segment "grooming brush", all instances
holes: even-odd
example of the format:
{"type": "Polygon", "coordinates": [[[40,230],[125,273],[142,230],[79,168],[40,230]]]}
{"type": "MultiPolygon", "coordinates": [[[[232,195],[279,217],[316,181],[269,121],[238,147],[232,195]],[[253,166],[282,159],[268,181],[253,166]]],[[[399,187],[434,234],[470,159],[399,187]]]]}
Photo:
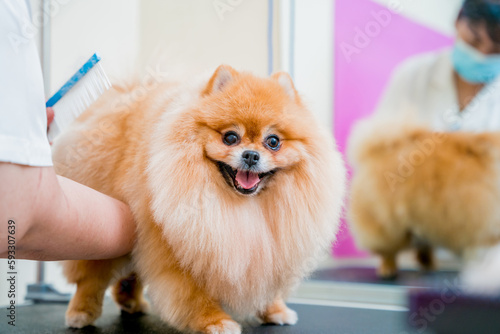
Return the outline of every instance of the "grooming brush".
{"type": "Polygon", "coordinates": [[[46,103],[46,107],[53,107],[55,116],[49,129],[48,136],[50,142],[52,142],[56,136],[94,102],[107,90],[112,86],[99,62],[102,58],[95,52],[89,59],[46,103]]]}

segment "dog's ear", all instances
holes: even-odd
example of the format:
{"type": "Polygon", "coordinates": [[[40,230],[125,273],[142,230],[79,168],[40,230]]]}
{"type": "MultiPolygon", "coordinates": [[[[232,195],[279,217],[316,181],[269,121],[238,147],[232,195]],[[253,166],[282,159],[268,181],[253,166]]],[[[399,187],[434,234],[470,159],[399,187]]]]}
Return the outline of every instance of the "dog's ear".
{"type": "Polygon", "coordinates": [[[271,78],[277,81],[282,87],[289,96],[294,100],[296,100],[298,96],[298,94],[296,90],[292,79],[288,73],[284,72],[277,72],[272,75],[271,78]]]}
{"type": "Polygon", "coordinates": [[[206,87],[202,93],[202,95],[208,95],[220,91],[238,75],[237,71],[231,67],[227,65],[220,65],[216,70],[209,81],[206,87]]]}

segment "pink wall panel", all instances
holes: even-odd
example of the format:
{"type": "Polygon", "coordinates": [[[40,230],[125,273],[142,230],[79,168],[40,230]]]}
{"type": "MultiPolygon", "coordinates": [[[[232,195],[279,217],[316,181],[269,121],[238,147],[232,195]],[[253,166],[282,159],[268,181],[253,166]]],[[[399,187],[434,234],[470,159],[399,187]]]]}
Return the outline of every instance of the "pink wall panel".
{"type": "MultiPolygon", "coordinates": [[[[335,83],[334,100],[334,132],[340,149],[345,152],[346,143],[352,124],[357,120],[373,112],[395,66],[408,57],[415,54],[441,48],[452,44],[452,39],[397,14],[397,10],[392,10],[368,0],[336,0],[334,28],[335,44],[334,53],[335,57],[334,76],[335,83]]],[[[333,249],[334,255],[338,257],[363,256],[365,254],[357,250],[344,221],[337,241],[333,249]]]]}

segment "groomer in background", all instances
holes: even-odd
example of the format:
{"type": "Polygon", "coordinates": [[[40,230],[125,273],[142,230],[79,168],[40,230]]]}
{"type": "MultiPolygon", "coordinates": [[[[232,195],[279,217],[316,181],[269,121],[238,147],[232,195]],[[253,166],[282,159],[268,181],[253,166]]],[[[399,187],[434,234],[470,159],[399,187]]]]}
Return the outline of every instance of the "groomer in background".
{"type": "Polygon", "coordinates": [[[400,116],[422,122],[437,131],[479,131],[500,130],[500,0],[465,0],[456,22],[456,40],[452,49],[420,55],[404,62],[394,73],[387,90],[377,110],[377,115],[393,117],[400,116]]]}

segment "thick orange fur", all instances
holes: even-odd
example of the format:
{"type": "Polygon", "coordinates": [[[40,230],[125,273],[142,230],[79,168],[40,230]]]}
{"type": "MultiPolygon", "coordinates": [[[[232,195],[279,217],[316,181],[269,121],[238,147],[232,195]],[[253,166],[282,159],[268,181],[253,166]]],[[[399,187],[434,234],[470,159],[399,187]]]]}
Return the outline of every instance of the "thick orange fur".
{"type": "Polygon", "coordinates": [[[396,256],[399,251],[413,246],[417,247],[417,259],[424,269],[433,269],[432,246],[445,247],[459,254],[470,249],[491,245],[500,241],[500,192],[499,181],[500,153],[500,133],[437,133],[399,123],[371,124],[364,121],[355,130],[350,145],[349,153],[354,172],[350,191],[349,220],[359,246],[381,256],[382,262],[378,271],[380,276],[393,276],[397,273],[396,256]]]}
{"type": "MultiPolygon", "coordinates": [[[[149,286],[149,294],[154,308],[165,321],[180,329],[208,333],[240,333],[240,327],[229,314],[240,317],[258,316],[262,321],[289,324],[297,322],[296,314],[281,301],[299,281],[313,269],[316,258],[330,246],[337,230],[344,187],[344,167],[331,135],[317,124],[298,96],[288,75],[280,73],[264,79],[222,65],[210,80],[202,80],[199,85],[163,83],[146,88],[140,85],[127,89],[112,89],[78,119],[54,144],[53,160],[58,173],[128,203],[135,215],[138,236],[131,266],[126,257],[107,261],[70,261],[65,264],[65,272],[70,282],[78,283],[77,292],[69,306],[66,318],[68,326],[81,327],[92,323],[100,314],[103,292],[108,285],[135,270],[139,279],[149,286]],[[232,164],[242,149],[258,150],[267,169],[277,169],[253,195],[241,195],[226,183],[214,160],[232,164]],[[268,133],[278,134],[282,140],[281,150],[275,152],[264,147],[263,140],[268,133]],[[241,142],[233,148],[223,144],[222,136],[228,129],[241,133],[241,142]]],[[[142,294],[115,286],[114,298],[128,312],[144,311],[142,294]]]]}

